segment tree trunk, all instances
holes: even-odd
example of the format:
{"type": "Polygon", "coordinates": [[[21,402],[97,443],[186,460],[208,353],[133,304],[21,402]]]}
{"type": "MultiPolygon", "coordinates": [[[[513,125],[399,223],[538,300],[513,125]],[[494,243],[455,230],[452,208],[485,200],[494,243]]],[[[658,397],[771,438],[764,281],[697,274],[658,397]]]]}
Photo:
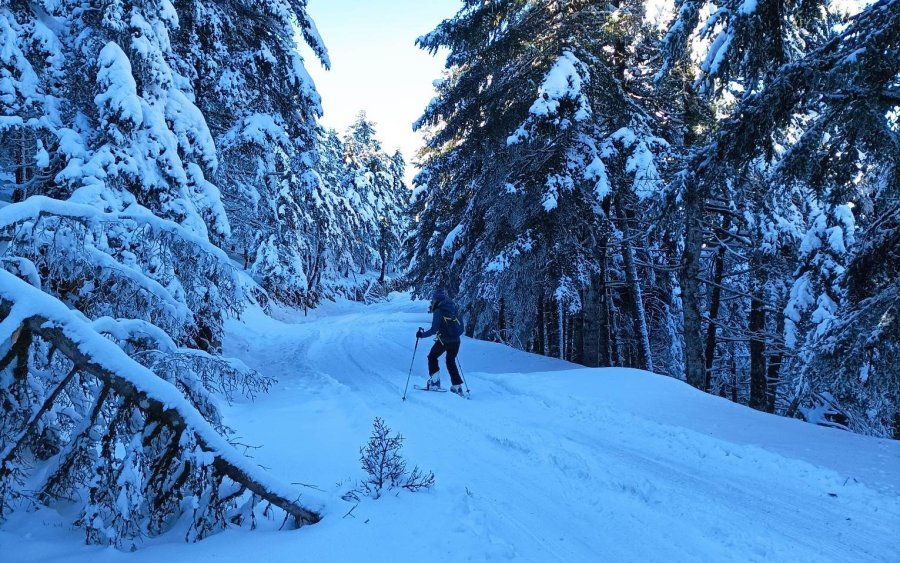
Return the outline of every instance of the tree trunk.
{"type": "Polygon", "coordinates": [[[581,314],[573,316],[571,323],[571,360],[575,363],[584,365],[584,328],[585,312],[583,306],[581,314]]]}
{"type": "MultiPolygon", "coordinates": [[[[781,365],[783,360],[783,352],[779,351],[770,358],[767,373],[767,386],[766,411],[773,414],[775,411],[781,365]]],[[[781,335],[784,331],[784,314],[779,311],[776,318],[776,334],[781,335]]],[[[781,347],[784,346],[782,342],[781,347]]]]}
{"type": "Polygon", "coordinates": [[[739,385],[738,376],[738,372],[736,362],[733,354],[731,360],[732,387],[731,388],[731,401],[737,404],[739,400],[738,391],[739,385]]]}
{"type": "Polygon", "coordinates": [[[685,380],[691,385],[699,389],[705,389],[705,363],[703,343],[701,337],[702,322],[699,289],[699,281],[703,236],[701,218],[703,206],[696,180],[690,180],[684,193],[685,232],[684,247],[679,274],[682,291],[682,303],[684,322],[684,336],[685,380]]]}
{"type": "Polygon", "coordinates": [[[505,299],[501,297],[499,301],[498,314],[498,319],[497,323],[499,340],[502,342],[507,343],[508,337],[505,333],[506,326],[505,321],[505,299]]]}
{"type": "Polygon", "coordinates": [[[566,317],[564,309],[564,305],[562,301],[558,301],[558,314],[557,323],[559,335],[558,338],[559,344],[558,357],[563,360],[565,360],[565,348],[566,338],[565,327],[566,317]]]}
{"type": "Polygon", "coordinates": [[[381,263],[380,275],[378,280],[380,284],[384,284],[386,277],[387,268],[388,260],[388,251],[385,239],[385,234],[382,230],[382,237],[379,251],[381,263]]]}
{"type": "Polygon", "coordinates": [[[649,330],[646,319],[646,314],[643,301],[641,284],[637,274],[633,247],[627,242],[623,247],[623,255],[626,273],[626,278],[632,303],[634,329],[638,339],[638,367],[648,371],[653,371],[653,363],[649,337],[649,330]]]}
{"type": "Polygon", "coordinates": [[[549,356],[554,355],[556,342],[555,333],[556,317],[557,309],[553,305],[551,298],[545,298],[544,308],[545,314],[545,351],[544,355],[549,356]]]}
{"type": "Polygon", "coordinates": [[[611,290],[607,293],[610,324],[610,356],[611,358],[610,365],[621,367],[627,365],[622,335],[622,331],[620,327],[620,314],[611,290]]]}
{"type": "Polygon", "coordinates": [[[596,279],[592,278],[585,292],[583,310],[582,363],[589,367],[596,367],[600,366],[600,329],[601,320],[600,301],[597,288],[598,283],[596,279]]]}
{"type": "Polygon", "coordinates": [[[548,355],[547,347],[547,329],[545,319],[544,300],[542,294],[538,300],[538,309],[537,313],[538,319],[538,339],[536,349],[542,355],[548,355]]]}
{"type": "MultiPolygon", "coordinates": [[[[705,384],[704,388],[708,393],[711,389],[712,371],[715,357],[716,337],[718,326],[718,316],[721,300],[721,286],[724,278],[725,246],[721,244],[715,257],[714,285],[711,289],[709,316],[709,323],[707,329],[705,353],[705,384]]],[[[730,218],[727,214],[723,219],[722,231],[727,232],[730,227],[730,218]]]]}
{"type": "Polygon", "coordinates": [[[750,390],[749,407],[763,411],[767,409],[767,392],[765,346],[765,333],[766,315],[764,305],[759,299],[752,298],[748,327],[750,334],[749,350],[750,354],[750,390]]]}
{"type": "Polygon", "coordinates": [[[641,284],[637,272],[634,248],[631,243],[632,233],[623,205],[623,198],[619,197],[616,200],[616,209],[619,226],[623,236],[622,252],[626,278],[632,309],[632,320],[638,343],[638,358],[637,367],[649,371],[653,371],[653,364],[645,309],[643,301],[641,284]]]}
{"type": "Polygon", "coordinates": [[[21,137],[12,139],[13,151],[13,158],[15,166],[14,180],[15,184],[11,199],[13,203],[24,201],[27,196],[25,182],[26,184],[26,171],[24,143],[24,131],[21,137]]]}
{"type": "Polygon", "coordinates": [[[607,269],[606,262],[607,248],[604,240],[604,248],[602,253],[599,296],[600,300],[598,309],[599,315],[599,324],[598,331],[600,339],[599,346],[599,366],[606,367],[612,366],[611,355],[611,341],[610,328],[609,289],[607,286],[607,269]]]}

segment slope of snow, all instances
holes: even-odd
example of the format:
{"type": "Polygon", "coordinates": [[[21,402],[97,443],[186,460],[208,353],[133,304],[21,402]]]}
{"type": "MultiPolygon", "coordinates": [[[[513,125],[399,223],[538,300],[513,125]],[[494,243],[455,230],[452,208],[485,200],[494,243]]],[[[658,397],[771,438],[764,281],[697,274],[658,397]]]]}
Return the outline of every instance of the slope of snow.
{"type": "MultiPolygon", "coordinates": [[[[261,521],[258,531],[230,530],[196,544],[184,544],[178,530],[161,539],[148,539],[136,554],[81,545],[82,533],[71,528],[72,517],[47,510],[14,516],[0,532],[0,550],[4,561],[216,561],[472,561],[499,560],[540,561],[900,561],[900,442],[873,439],[759,413],[695,391],[679,381],[634,370],[606,369],[593,370],[483,342],[464,340],[459,359],[473,396],[469,402],[450,394],[409,390],[406,402],[401,400],[413,350],[415,328],[430,322],[425,304],[394,294],[389,302],[372,306],[340,302],[303,315],[287,311],[280,322],[253,311],[230,325],[226,352],[280,380],[272,392],[253,403],[231,405],[227,420],[244,443],[263,446],[250,453],[276,477],[309,488],[311,498],[325,499],[323,522],[297,531],[279,532],[280,519],[261,521]],[[434,471],[438,483],[432,491],[363,498],[359,504],[340,499],[363,475],[358,458],[376,415],[407,438],[402,453],[411,465],[434,471]]],[[[412,382],[423,383],[428,344],[419,344],[412,382]]]]}

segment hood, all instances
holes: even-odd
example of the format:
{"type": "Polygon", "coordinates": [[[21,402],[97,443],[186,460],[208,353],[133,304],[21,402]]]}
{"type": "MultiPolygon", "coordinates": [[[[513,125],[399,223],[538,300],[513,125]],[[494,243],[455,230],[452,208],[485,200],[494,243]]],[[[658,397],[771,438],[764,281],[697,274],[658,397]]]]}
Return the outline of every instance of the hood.
{"type": "Polygon", "coordinates": [[[450,299],[446,299],[437,304],[437,310],[441,312],[443,316],[448,316],[453,317],[457,316],[458,311],[458,307],[456,303],[450,299]]]}

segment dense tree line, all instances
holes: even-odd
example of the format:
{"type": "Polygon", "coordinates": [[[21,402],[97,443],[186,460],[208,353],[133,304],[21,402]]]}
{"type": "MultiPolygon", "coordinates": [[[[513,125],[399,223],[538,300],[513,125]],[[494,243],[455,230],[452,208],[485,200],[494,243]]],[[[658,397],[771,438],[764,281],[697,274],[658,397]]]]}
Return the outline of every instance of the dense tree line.
{"type": "Polygon", "coordinates": [[[623,0],[603,4],[584,0],[504,0],[464,3],[460,11],[418,42],[426,50],[449,49],[447,71],[417,126],[429,136],[415,190],[416,232],[407,241],[413,285],[424,289],[441,283],[456,291],[469,316],[468,329],[473,335],[594,366],[634,366],[682,378],[695,386],[756,408],[877,435],[900,437],[900,295],[894,271],[900,254],[898,216],[900,1],[882,0],[849,17],[832,11],[826,2],[707,1],[677,0],[672,23],[662,32],[645,22],[643,2],[623,0]]]}
{"type": "Polygon", "coordinates": [[[336,236],[344,237],[345,243],[340,246],[343,252],[339,269],[331,279],[347,283],[355,276],[377,271],[377,281],[384,285],[389,275],[397,276],[401,269],[401,240],[408,230],[408,191],[405,185],[405,161],[399,150],[389,155],[383,148],[377,136],[374,123],[362,111],[349,127],[340,141],[335,131],[326,132],[320,153],[320,166],[326,186],[331,185],[345,207],[345,213],[332,213],[332,222],[340,221],[342,216],[345,223],[336,225],[336,236]]]}
{"type": "Polygon", "coordinates": [[[361,117],[341,143],[319,127],[320,100],[295,43],[299,35],[326,66],[329,57],[301,0],[199,2],[192,0],[5,0],[0,3],[0,405],[0,521],[12,511],[40,504],[72,503],[87,542],[134,548],[142,536],[161,534],[186,518],[188,540],[200,539],[230,524],[254,524],[262,504],[278,506],[293,525],[318,521],[319,515],[303,506],[296,491],[268,478],[231,445],[218,406],[223,397],[264,392],[273,381],[220,353],[224,321],[252,302],[313,306],[325,298],[354,291],[366,280],[382,280],[395,271],[402,223],[404,159],[381,151],[370,123],[361,117]],[[362,281],[344,282],[352,272],[362,281]]]}

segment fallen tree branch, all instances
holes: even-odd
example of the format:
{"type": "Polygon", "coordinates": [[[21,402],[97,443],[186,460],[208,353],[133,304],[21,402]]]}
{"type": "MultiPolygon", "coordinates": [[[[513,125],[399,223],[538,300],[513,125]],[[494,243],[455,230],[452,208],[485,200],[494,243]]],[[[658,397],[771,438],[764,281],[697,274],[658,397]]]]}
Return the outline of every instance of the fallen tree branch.
{"type": "Polygon", "coordinates": [[[137,405],[150,417],[166,424],[176,431],[189,430],[195,435],[198,445],[213,456],[213,465],[221,473],[292,516],[298,525],[316,523],[322,518],[318,513],[298,503],[299,493],[282,484],[270,479],[212,428],[202,416],[176,388],[128,356],[114,343],[98,334],[90,325],[55,298],[33,287],[6,271],[0,269],[0,318],[5,318],[15,310],[35,336],[41,337],[74,363],[78,370],[96,377],[125,399],[137,405]]]}
{"type": "Polygon", "coordinates": [[[78,372],[77,366],[70,370],[60,383],[58,383],[52,392],[37,411],[30,419],[26,426],[8,448],[0,456],[0,474],[2,474],[2,468],[12,461],[19,449],[36,429],[40,420],[46,412],[48,412],[62,391],[71,381],[78,372]]]}

